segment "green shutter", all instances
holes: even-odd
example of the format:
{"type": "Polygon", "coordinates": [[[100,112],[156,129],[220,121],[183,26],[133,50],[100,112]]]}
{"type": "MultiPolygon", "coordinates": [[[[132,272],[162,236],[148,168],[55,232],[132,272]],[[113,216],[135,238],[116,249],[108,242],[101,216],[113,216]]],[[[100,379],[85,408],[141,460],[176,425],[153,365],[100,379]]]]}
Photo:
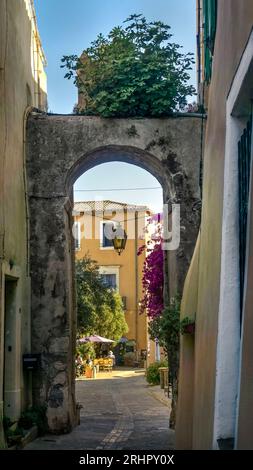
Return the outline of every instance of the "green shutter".
{"type": "Polygon", "coordinates": [[[204,68],[205,80],[208,84],[211,80],[212,68],[212,64],[214,48],[215,38],[216,33],[217,13],[217,0],[203,0],[203,10],[204,32],[204,68]]]}

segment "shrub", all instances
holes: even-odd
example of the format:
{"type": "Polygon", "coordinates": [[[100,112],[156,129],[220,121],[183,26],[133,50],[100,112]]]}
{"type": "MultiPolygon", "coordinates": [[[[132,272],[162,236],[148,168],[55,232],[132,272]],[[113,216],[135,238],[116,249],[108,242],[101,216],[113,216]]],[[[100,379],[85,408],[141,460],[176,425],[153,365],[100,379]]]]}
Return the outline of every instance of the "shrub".
{"type": "Polygon", "coordinates": [[[48,429],[48,427],[46,415],[46,406],[32,406],[32,407],[22,413],[18,423],[18,426],[26,430],[31,428],[33,425],[37,425],[39,435],[42,435],[46,433],[48,429]]]}
{"type": "Polygon", "coordinates": [[[88,357],[89,355],[91,359],[94,359],[96,357],[95,346],[94,348],[94,343],[79,343],[81,344],[77,344],[76,350],[76,354],[79,354],[83,359],[88,357]]]}
{"type": "Polygon", "coordinates": [[[12,446],[19,443],[22,438],[24,434],[24,430],[14,421],[13,423],[8,417],[4,416],[3,419],[3,424],[4,432],[8,447],[12,446]]]}
{"type": "Polygon", "coordinates": [[[151,364],[147,369],[147,374],[146,378],[148,383],[154,385],[159,385],[160,383],[160,375],[159,368],[162,367],[168,367],[168,365],[167,361],[163,361],[157,362],[159,361],[156,362],[151,364]]]}

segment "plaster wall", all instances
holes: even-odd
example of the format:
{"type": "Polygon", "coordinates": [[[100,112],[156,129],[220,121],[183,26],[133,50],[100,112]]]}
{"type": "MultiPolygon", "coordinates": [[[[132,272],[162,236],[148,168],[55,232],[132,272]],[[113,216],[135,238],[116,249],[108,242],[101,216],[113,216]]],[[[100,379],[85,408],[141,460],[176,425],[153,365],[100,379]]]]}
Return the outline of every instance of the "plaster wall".
{"type": "Polygon", "coordinates": [[[45,110],[46,104],[46,78],[44,70],[45,59],[40,45],[36,22],[34,16],[33,3],[28,0],[1,0],[0,5],[0,372],[0,403],[3,404],[3,381],[5,338],[5,278],[13,279],[17,283],[16,312],[15,322],[13,323],[11,343],[9,345],[14,352],[16,342],[19,352],[16,357],[17,367],[12,368],[12,380],[8,380],[8,389],[5,413],[13,418],[17,418],[22,408],[29,403],[31,396],[29,389],[29,379],[23,375],[21,354],[30,351],[30,282],[28,266],[27,201],[25,183],[25,150],[26,140],[24,126],[27,111],[31,105],[45,110]],[[33,63],[36,59],[36,72],[33,63]],[[41,82],[37,81],[40,76],[41,82]]]}
{"type": "Polygon", "coordinates": [[[194,353],[194,397],[192,401],[192,390],[180,387],[181,392],[180,403],[192,403],[193,418],[186,414],[177,428],[177,440],[187,448],[200,449],[209,449],[213,447],[216,375],[217,367],[216,361],[219,305],[220,297],[221,253],[224,177],[224,167],[226,132],[226,110],[227,98],[237,69],[239,65],[250,34],[253,22],[253,5],[251,0],[244,0],[240,3],[236,0],[218,0],[218,8],[217,29],[214,54],[212,78],[209,90],[208,114],[205,143],[204,161],[203,195],[202,218],[199,248],[199,255],[193,258],[192,263],[185,286],[183,299],[187,299],[190,307],[194,303],[197,295],[196,326],[194,353]],[[185,430],[188,426],[192,419],[192,430],[184,440],[185,430]],[[198,267],[193,267],[198,263],[199,273],[197,280],[194,273],[198,267]]]}

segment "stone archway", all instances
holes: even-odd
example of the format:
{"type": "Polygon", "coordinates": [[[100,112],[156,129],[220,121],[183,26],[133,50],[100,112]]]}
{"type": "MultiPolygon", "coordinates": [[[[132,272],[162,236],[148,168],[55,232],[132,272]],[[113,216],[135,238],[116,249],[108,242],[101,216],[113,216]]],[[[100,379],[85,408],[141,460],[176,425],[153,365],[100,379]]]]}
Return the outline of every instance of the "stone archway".
{"type": "Polygon", "coordinates": [[[30,267],[32,292],[31,305],[32,327],[32,352],[41,354],[41,369],[34,374],[33,393],[35,403],[47,403],[48,407],[47,416],[51,432],[67,432],[75,425],[76,415],[74,366],[73,362],[76,330],[75,295],[73,268],[74,253],[72,235],[72,185],[82,173],[99,164],[111,161],[122,161],[142,167],[155,176],[163,187],[164,202],[176,202],[181,204],[181,241],[179,249],[174,252],[168,252],[168,274],[167,289],[171,294],[181,290],[194,248],[199,226],[199,213],[195,209],[198,205],[200,196],[199,185],[199,176],[201,155],[202,121],[199,117],[174,117],[163,119],[101,119],[96,117],[44,115],[34,112],[29,116],[27,131],[27,174],[30,214],[30,267]]]}

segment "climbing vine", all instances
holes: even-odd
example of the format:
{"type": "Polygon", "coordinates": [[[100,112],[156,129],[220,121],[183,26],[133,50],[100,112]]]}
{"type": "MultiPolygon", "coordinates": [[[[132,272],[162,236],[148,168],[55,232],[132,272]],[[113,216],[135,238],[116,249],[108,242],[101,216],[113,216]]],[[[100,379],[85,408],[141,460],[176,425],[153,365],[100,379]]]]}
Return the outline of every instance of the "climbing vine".
{"type": "Polygon", "coordinates": [[[170,427],[174,428],[176,419],[176,410],[178,387],[179,353],[180,331],[189,323],[187,318],[181,325],[180,318],[180,296],[176,295],[170,299],[168,304],[164,306],[164,297],[163,293],[164,281],[164,252],[162,248],[162,226],[157,223],[155,232],[153,235],[153,240],[139,249],[139,255],[145,248],[147,251],[147,256],[144,263],[142,283],[143,287],[143,296],[140,305],[140,313],[146,313],[149,319],[149,332],[151,339],[159,341],[159,345],[164,349],[168,357],[169,369],[169,380],[172,390],[172,409],[170,417],[170,427]]]}
{"type": "Polygon", "coordinates": [[[163,270],[163,257],[162,242],[160,236],[152,246],[148,245],[147,248],[145,245],[139,249],[138,254],[141,254],[145,248],[148,253],[144,263],[143,272],[142,282],[143,290],[143,295],[142,299],[140,303],[140,313],[146,312],[150,319],[154,319],[160,316],[162,312],[164,306],[163,299],[163,285],[164,281],[163,270]]]}

